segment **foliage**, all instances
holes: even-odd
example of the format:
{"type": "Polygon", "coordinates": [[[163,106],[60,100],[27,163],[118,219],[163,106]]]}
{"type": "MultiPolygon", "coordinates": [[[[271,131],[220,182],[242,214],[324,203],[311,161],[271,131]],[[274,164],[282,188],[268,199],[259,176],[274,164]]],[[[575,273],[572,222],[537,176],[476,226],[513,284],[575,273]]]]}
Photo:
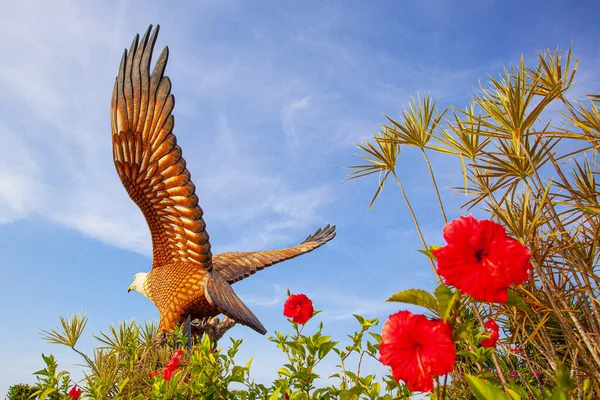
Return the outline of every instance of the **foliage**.
{"type": "Polygon", "coordinates": [[[53,400],[64,399],[67,395],[70,384],[70,376],[68,371],[58,371],[58,364],[53,355],[46,356],[42,353],[42,357],[47,367],[34,373],[37,378],[36,390],[32,395],[38,400],[53,400]]]}
{"type": "MultiPolygon", "coordinates": [[[[83,397],[93,399],[119,398],[128,399],[166,398],[173,399],[201,398],[206,399],[317,399],[321,398],[378,399],[408,398],[411,394],[406,388],[388,376],[382,378],[372,374],[362,376],[361,369],[364,357],[377,357],[380,335],[372,331],[379,323],[377,319],[369,319],[356,315],[360,329],[348,336],[351,342],[344,347],[323,332],[323,323],[319,324],[316,331],[311,334],[303,333],[305,326],[291,321],[293,334],[278,332],[268,339],[287,355],[289,361],[277,371],[278,378],[270,385],[256,383],[250,376],[251,360],[239,366],[234,359],[243,341],[231,339],[227,349],[218,347],[205,336],[184,353],[181,364],[167,380],[162,372],[176,349],[187,349],[185,336],[177,330],[167,335],[165,345],[157,339],[158,331],[155,324],[122,323],[117,327],[110,326],[107,333],[102,332],[96,338],[101,344],[90,357],[75,348],[84,330],[77,330],[74,326],[85,326],[88,318],[83,315],[76,315],[70,318],[61,318],[61,328],[45,332],[45,338],[51,342],[68,346],[82,356],[87,365],[84,378],[78,385],[84,388],[83,397]],[[315,381],[321,377],[316,367],[324,358],[338,356],[338,372],[329,377],[332,383],[329,387],[317,388],[315,381]],[[77,335],[69,337],[68,332],[77,331],[77,335]],[[357,362],[353,363],[353,355],[357,362]]],[[[57,373],[57,366],[53,357],[43,357],[49,368],[38,372],[37,394],[46,392],[59,393],[63,399],[69,387],[70,380],[65,372],[57,373]],[[57,390],[57,382],[62,380],[63,384],[57,390]]]]}
{"type": "Polygon", "coordinates": [[[10,387],[7,393],[8,400],[28,400],[32,394],[36,393],[36,388],[33,386],[25,384],[17,384],[10,387]]]}

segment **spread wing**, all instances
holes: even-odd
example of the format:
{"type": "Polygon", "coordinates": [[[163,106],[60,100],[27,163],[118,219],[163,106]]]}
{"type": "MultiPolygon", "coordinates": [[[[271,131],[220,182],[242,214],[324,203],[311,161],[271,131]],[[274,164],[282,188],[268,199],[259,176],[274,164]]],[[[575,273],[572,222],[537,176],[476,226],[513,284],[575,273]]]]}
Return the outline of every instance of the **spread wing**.
{"type": "Polygon", "coordinates": [[[136,36],[129,51],[125,50],[113,91],[111,106],[111,122],[114,163],[120,178],[130,197],[140,208],[150,228],[153,247],[153,268],[174,262],[189,262],[209,270],[212,266],[209,238],[202,217],[203,211],[198,205],[198,198],[181,150],[173,133],[174,118],[171,113],[174,107],[174,96],[170,93],[171,83],[164,73],[168,57],[168,47],[163,50],[151,74],[150,67],[153,50],[159,30],[159,26],[151,33],[151,25],[141,40],[136,36]]]}
{"type": "Polygon", "coordinates": [[[240,252],[224,253],[213,256],[214,271],[217,272],[231,284],[247,277],[269,266],[298,256],[316,249],[335,237],[335,226],[328,225],[324,228],[319,230],[313,234],[308,236],[301,244],[281,250],[272,250],[257,252],[240,252]]]}

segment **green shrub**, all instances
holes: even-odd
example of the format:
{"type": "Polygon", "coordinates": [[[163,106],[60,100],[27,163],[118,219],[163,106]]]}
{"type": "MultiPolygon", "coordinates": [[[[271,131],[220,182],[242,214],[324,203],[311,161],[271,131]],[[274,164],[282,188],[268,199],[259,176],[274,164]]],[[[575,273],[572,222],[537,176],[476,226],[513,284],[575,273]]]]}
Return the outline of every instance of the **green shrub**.
{"type": "Polygon", "coordinates": [[[7,393],[7,400],[28,400],[32,394],[36,392],[37,389],[33,386],[26,384],[17,384],[10,387],[7,393]]]}
{"type": "MultiPolygon", "coordinates": [[[[68,346],[80,354],[87,365],[84,380],[78,384],[84,388],[84,396],[91,399],[121,398],[130,399],[166,398],[171,399],[272,399],[281,398],[298,399],[339,398],[390,399],[409,396],[410,392],[403,386],[388,376],[362,375],[360,369],[364,357],[376,358],[380,336],[371,330],[377,327],[379,320],[355,316],[361,328],[350,335],[351,343],[343,348],[329,336],[323,334],[323,323],[319,324],[315,332],[311,334],[304,332],[297,323],[290,322],[293,327],[293,333],[276,332],[269,340],[286,354],[289,361],[277,371],[278,378],[269,385],[256,383],[250,376],[251,360],[240,366],[233,360],[243,341],[233,339],[227,348],[216,347],[206,335],[181,357],[181,366],[174,369],[172,375],[165,379],[168,362],[178,349],[187,348],[187,339],[179,330],[169,333],[165,344],[156,341],[158,333],[155,323],[139,326],[134,323],[122,323],[117,327],[110,326],[107,333],[102,332],[96,338],[101,344],[90,357],[76,349],[76,345],[87,322],[86,316],[75,315],[71,318],[61,318],[61,329],[45,332],[45,338],[51,342],[68,346]],[[338,357],[338,372],[330,377],[333,383],[327,387],[316,388],[315,380],[320,378],[315,368],[325,357],[338,357]],[[350,362],[354,355],[356,363],[350,362]]],[[[38,377],[37,393],[60,393],[63,397],[70,384],[57,386],[67,375],[63,372],[59,372],[53,357],[44,357],[47,368],[36,373],[38,377]]]]}

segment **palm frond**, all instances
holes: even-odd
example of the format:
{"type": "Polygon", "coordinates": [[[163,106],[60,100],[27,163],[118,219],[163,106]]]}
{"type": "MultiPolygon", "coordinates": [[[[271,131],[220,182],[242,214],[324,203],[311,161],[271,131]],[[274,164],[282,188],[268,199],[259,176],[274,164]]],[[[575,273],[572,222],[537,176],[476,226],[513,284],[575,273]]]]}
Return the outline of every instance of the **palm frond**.
{"type": "Polygon", "coordinates": [[[400,145],[396,142],[385,135],[385,134],[379,133],[374,136],[373,142],[366,142],[357,146],[366,154],[356,154],[369,163],[367,164],[353,166],[347,167],[355,170],[348,175],[348,180],[355,179],[377,173],[379,177],[378,187],[368,207],[370,209],[379,195],[390,173],[395,170],[398,157],[400,153],[400,145]]]}
{"type": "Polygon", "coordinates": [[[66,317],[60,316],[61,327],[57,330],[53,329],[48,331],[42,331],[42,338],[51,343],[64,345],[73,348],[75,347],[83,332],[87,324],[88,320],[87,316],[84,314],[75,314],[71,317],[65,316],[66,317]]]}
{"type": "Polygon", "coordinates": [[[436,108],[437,100],[433,100],[429,94],[422,99],[418,95],[417,98],[411,97],[408,108],[404,108],[401,114],[401,118],[399,122],[387,116],[386,117],[391,125],[384,125],[384,131],[386,136],[392,138],[401,145],[405,145],[418,147],[422,149],[426,148],[435,131],[438,127],[447,109],[439,113],[436,108]]]}

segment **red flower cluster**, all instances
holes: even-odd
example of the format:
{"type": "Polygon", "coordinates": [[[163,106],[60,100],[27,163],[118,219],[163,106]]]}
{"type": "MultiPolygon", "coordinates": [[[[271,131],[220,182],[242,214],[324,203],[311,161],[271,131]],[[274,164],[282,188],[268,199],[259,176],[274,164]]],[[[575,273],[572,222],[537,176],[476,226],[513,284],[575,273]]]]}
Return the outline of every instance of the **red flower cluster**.
{"type": "Polygon", "coordinates": [[[484,339],[481,343],[482,346],[486,348],[496,348],[496,345],[499,338],[499,327],[495,320],[487,320],[484,324],[486,331],[491,337],[484,339]]]}
{"type": "Polygon", "coordinates": [[[452,338],[452,329],[450,325],[439,320],[430,320],[423,315],[415,315],[407,311],[400,311],[390,316],[384,325],[382,332],[382,341],[380,351],[380,362],[391,367],[394,379],[404,381],[411,391],[427,392],[433,390],[433,377],[447,374],[452,372],[455,363],[456,353],[452,338]]]}
{"type": "Polygon", "coordinates": [[[516,240],[507,236],[503,227],[497,223],[490,220],[477,220],[471,216],[459,218],[445,225],[443,232],[447,245],[433,251],[433,255],[437,258],[438,272],[444,279],[445,283],[453,286],[470,295],[476,300],[481,301],[505,303],[508,298],[508,287],[512,284],[519,284],[528,279],[530,267],[530,251],[523,245],[516,240]]]}
{"type": "Polygon", "coordinates": [[[293,294],[289,296],[284,305],[284,311],[283,313],[285,317],[292,318],[292,321],[300,324],[304,324],[313,316],[314,312],[314,308],[312,302],[306,295],[302,294],[293,294]]]}
{"type": "MultiPolygon", "coordinates": [[[[181,358],[185,352],[181,349],[175,351],[172,356],[170,360],[166,364],[165,370],[162,370],[163,378],[168,381],[172,379],[172,374],[181,367],[182,362],[181,358]]],[[[156,371],[149,373],[150,377],[154,377],[160,374],[162,371],[156,371]]]]}
{"type": "Polygon", "coordinates": [[[82,390],[75,385],[74,385],[68,393],[67,395],[71,398],[76,400],[80,397],[82,390]]]}
{"type": "MultiPolygon", "coordinates": [[[[531,253],[526,247],[514,239],[507,236],[502,226],[490,220],[479,221],[469,216],[456,219],[445,226],[443,232],[447,245],[433,251],[433,255],[437,258],[438,272],[444,279],[445,283],[455,287],[478,301],[505,303],[508,299],[508,289],[510,285],[523,283],[529,276],[531,253]]],[[[456,359],[456,353],[452,337],[452,326],[439,320],[430,320],[422,315],[414,315],[406,310],[392,315],[383,327],[380,351],[380,361],[385,365],[391,366],[394,379],[405,381],[411,391],[429,392],[433,389],[434,378],[452,372],[456,359]]],[[[489,320],[484,323],[485,330],[490,336],[481,342],[482,347],[495,348],[499,339],[499,327],[495,320],[489,320]]]]}

